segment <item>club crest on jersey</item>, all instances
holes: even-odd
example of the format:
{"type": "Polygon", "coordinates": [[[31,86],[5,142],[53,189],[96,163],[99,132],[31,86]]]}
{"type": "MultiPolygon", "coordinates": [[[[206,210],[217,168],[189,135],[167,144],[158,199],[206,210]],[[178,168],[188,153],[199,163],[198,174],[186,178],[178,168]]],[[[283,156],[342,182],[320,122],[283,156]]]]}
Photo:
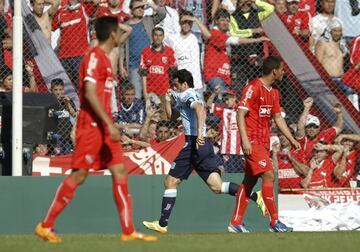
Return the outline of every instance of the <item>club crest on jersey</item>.
{"type": "Polygon", "coordinates": [[[165,65],[167,63],[168,59],[167,57],[163,56],[162,59],[162,61],[165,65]]]}
{"type": "Polygon", "coordinates": [[[90,163],[90,165],[94,163],[94,157],[92,155],[88,154],[86,155],[85,156],[85,160],[89,165],[90,163]]]}
{"type": "Polygon", "coordinates": [[[260,160],[258,163],[260,166],[265,167],[266,167],[266,163],[267,165],[265,158],[264,160],[260,160]]]}
{"type": "Polygon", "coordinates": [[[261,105],[259,108],[259,116],[262,117],[270,117],[271,115],[272,109],[272,105],[261,105]]]}

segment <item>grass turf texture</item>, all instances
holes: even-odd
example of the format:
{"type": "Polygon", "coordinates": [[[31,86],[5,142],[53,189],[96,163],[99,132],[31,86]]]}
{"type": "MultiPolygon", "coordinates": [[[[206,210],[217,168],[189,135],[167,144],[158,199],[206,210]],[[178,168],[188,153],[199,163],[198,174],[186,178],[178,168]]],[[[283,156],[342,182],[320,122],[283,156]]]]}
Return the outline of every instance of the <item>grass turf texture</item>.
{"type": "Polygon", "coordinates": [[[312,251],[321,252],[342,251],[357,251],[360,247],[360,232],[355,231],[353,232],[320,232],[308,233],[297,232],[285,234],[265,233],[234,234],[222,233],[221,234],[213,233],[177,234],[160,235],[158,242],[144,242],[140,241],[122,242],[118,240],[119,235],[103,234],[68,234],[61,236],[65,241],[60,244],[50,244],[32,235],[4,235],[0,236],[0,252],[6,252],[11,251],[17,252],[21,251],[32,252],[51,251],[71,252],[114,251],[119,252],[123,251],[132,252],[150,252],[154,251],[161,252],[194,251],[219,251],[223,252],[236,251],[267,251],[308,252],[312,251]]]}

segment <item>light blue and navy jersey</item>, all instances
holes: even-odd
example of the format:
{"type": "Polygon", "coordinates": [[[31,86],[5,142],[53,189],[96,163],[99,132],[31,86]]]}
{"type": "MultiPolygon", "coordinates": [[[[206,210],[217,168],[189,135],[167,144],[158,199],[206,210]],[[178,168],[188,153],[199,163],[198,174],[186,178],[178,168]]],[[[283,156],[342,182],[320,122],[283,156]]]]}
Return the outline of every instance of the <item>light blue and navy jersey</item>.
{"type": "MultiPolygon", "coordinates": [[[[182,120],[182,121],[184,128],[185,135],[193,136],[197,136],[197,119],[196,112],[193,108],[196,102],[197,103],[204,103],[195,90],[191,88],[190,88],[185,91],[180,93],[181,92],[172,91],[172,93],[175,103],[175,109],[177,109],[180,113],[182,120]]],[[[206,131],[206,127],[204,124],[203,131],[203,136],[205,136],[206,131]]]]}

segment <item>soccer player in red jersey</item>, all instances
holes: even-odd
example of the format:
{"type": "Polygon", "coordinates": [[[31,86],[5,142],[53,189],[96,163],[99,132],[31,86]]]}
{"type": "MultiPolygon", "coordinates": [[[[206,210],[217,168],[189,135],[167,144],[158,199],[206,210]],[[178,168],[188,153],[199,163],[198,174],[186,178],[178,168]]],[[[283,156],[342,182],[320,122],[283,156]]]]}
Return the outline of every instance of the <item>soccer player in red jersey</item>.
{"type": "Polygon", "coordinates": [[[88,174],[88,169],[99,169],[106,166],[111,172],[113,180],[113,192],[122,228],[121,240],[143,240],[150,241],[157,240],[157,237],[144,235],[135,231],[132,220],[132,201],[128,189],[127,171],[123,164],[122,149],[120,143],[120,132],[116,127],[112,119],[111,109],[112,83],[114,75],[108,55],[115,46],[116,48],[123,39],[118,26],[117,18],[113,17],[101,17],[96,20],[95,25],[96,34],[99,44],[90,50],[85,55],[81,65],[79,77],[80,81],[79,86],[79,93],[81,104],[81,108],[78,117],[76,135],[76,144],[75,151],[73,155],[72,165],[73,169],[71,173],[59,186],[52,203],[45,218],[36,227],[35,232],[37,235],[51,243],[58,243],[62,240],[53,230],[56,220],[59,215],[70,202],[73,197],[78,186],[84,183],[88,174]]]}
{"type": "Polygon", "coordinates": [[[293,230],[278,220],[278,213],[274,196],[274,173],[270,158],[270,121],[271,116],[280,130],[284,135],[296,149],[300,150],[301,146],[293,137],[285,121],[281,115],[279,91],[272,87],[275,82],[282,80],[284,72],[284,64],[279,57],[270,56],[264,60],[263,67],[263,76],[252,81],[244,88],[242,97],[238,105],[237,120],[242,142],[242,149],[245,155],[245,177],[237,193],[235,208],[228,230],[235,233],[244,232],[249,232],[243,224],[243,218],[245,214],[251,192],[257,182],[258,178],[262,178],[262,195],[271,219],[269,229],[273,232],[289,232],[293,230]]]}

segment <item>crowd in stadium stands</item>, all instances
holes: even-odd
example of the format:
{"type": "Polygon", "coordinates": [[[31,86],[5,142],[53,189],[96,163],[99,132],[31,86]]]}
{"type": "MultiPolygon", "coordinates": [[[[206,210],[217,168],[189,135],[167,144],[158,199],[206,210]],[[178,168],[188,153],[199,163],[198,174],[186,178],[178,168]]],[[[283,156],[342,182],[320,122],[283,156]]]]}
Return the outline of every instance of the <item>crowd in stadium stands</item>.
{"type": "MultiPolygon", "coordinates": [[[[73,86],[77,89],[79,65],[85,52],[97,42],[94,35],[93,19],[100,16],[117,16],[121,33],[125,34],[121,47],[114,49],[109,55],[116,78],[113,89],[114,118],[121,133],[124,150],[129,151],[147,147],[183,133],[178,114],[174,113],[171,118],[167,118],[164,105],[167,91],[171,86],[171,73],[177,69],[186,69],[192,73],[194,80],[194,88],[206,102],[208,112],[207,119],[208,128],[207,135],[214,143],[220,166],[227,172],[244,171],[244,163],[240,136],[236,121],[237,103],[243,89],[250,81],[260,76],[263,59],[270,55],[279,54],[265,34],[261,22],[275,12],[307,55],[317,60],[326,77],[333,81],[351,101],[355,112],[359,110],[358,94],[360,87],[360,4],[358,0],[180,0],[29,0],[28,4],[44,36],[56,53],[73,86]]],[[[273,165],[279,171],[279,184],[281,189],[348,186],[350,180],[355,179],[360,140],[358,133],[345,131],[341,105],[335,104],[333,110],[337,117],[334,126],[325,130],[317,116],[311,115],[310,111],[321,117],[316,109],[312,110],[313,101],[311,97],[302,101],[290,77],[285,75],[283,81],[277,85],[282,95],[283,116],[304,148],[300,151],[294,151],[286,138],[274,126],[272,130],[271,145],[273,165]]],[[[65,129],[56,145],[37,144],[34,152],[38,154],[67,154],[72,152],[71,129],[76,120],[77,110],[74,102],[66,94],[64,80],[56,78],[50,81],[49,90],[41,86],[44,81],[34,59],[24,54],[24,92],[52,92],[58,99],[62,113],[59,122],[65,129]]],[[[7,0],[0,0],[0,92],[12,91],[12,10],[7,0]]]]}

